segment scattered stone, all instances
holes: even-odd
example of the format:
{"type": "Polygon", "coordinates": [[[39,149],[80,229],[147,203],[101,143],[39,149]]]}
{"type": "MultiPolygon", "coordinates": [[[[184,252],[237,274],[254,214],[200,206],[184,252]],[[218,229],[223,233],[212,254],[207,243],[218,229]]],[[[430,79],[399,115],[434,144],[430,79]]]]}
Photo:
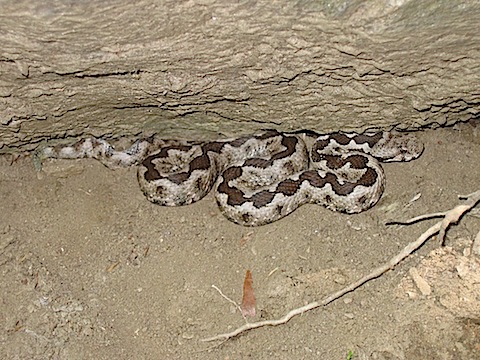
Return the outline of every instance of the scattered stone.
{"type": "Polygon", "coordinates": [[[416,268],[412,267],[409,271],[409,273],[416,285],[420,291],[424,296],[429,296],[431,293],[431,288],[424,278],[420,276],[416,268]]]}

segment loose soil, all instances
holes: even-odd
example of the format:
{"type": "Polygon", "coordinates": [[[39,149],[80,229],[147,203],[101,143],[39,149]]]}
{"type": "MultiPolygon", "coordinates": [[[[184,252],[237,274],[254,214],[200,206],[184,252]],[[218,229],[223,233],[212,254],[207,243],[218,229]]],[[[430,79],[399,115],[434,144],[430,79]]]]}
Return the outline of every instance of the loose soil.
{"type": "Polygon", "coordinates": [[[211,286],[216,286],[231,299],[240,302],[246,269],[251,269],[257,304],[257,316],[247,321],[278,318],[293,308],[318,300],[363,276],[395,255],[436,221],[431,220],[408,226],[386,226],[388,220],[404,220],[417,215],[448,210],[460,203],[458,194],[468,194],[480,189],[480,129],[474,122],[445,129],[429,130],[416,133],[426,146],[420,159],[407,163],[384,164],[388,185],[381,201],[372,209],[357,215],[338,214],[314,205],[306,205],[276,223],[256,228],[241,227],[230,222],[220,214],[211,195],[193,205],[175,208],[160,207],[148,202],[137,187],[135,168],[110,171],[94,160],[46,160],[42,176],[35,172],[29,157],[0,157],[0,272],[1,276],[0,341],[0,359],[310,359],[335,360],[346,359],[350,350],[354,359],[475,359],[480,352],[480,257],[472,249],[472,243],[480,229],[479,212],[474,210],[447,232],[446,247],[441,247],[433,238],[395,269],[328,305],[294,318],[284,325],[257,329],[222,343],[203,343],[201,339],[232,330],[245,322],[241,314],[211,286]]]}

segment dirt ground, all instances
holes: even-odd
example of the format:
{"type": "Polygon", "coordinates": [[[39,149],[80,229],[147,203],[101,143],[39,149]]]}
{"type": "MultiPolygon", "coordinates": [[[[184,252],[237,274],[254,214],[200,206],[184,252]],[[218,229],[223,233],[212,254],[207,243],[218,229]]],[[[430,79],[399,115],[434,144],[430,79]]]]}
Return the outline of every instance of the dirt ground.
{"type": "Polygon", "coordinates": [[[241,227],[226,220],[219,212],[211,195],[193,205],[175,208],[160,207],[148,202],[137,187],[135,168],[110,171],[94,160],[49,160],[44,165],[45,173],[38,177],[29,157],[0,158],[0,270],[1,276],[0,359],[311,359],[336,360],[347,359],[350,350],[354,359],[475,359],[480,352],[480,256],[472,250],[472,243],[480,229],[479,212],[474,209],[447,233],[446,248],[431,240],[393,270],[326,306],[306,313],[281,326],[256,329],[223,343],[205,343],[200,340],[244,325],[242,315],[211,286],[216,286],[231,299],[240,302],[245,271],[251,269],[257,302],[257,316],[249,321],[278,318],[293,308],[318,300],[363,276],[388,260],[438,220],[430,220],[409,226],[386,226],[388,220],[404,220],[417,215],[448,210],[461,202],[457,196],[480,190],[480,125],[467,122],[448,129],[427,130],[416,134],[425,143],[425,152],[419,159],[408,163],[384,164],[388,185],[381,201],[373,209],[357,215],[338,214],[314,205],[306,205],[276,223],[256,228],[241,227]]]}

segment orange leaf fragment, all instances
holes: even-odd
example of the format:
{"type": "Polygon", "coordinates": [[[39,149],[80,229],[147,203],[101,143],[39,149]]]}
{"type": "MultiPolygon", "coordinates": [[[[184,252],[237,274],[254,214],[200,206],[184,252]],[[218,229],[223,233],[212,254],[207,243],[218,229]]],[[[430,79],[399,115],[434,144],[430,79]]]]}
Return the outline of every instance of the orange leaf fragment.
{"type": "Polygon", "coordinates": [[[252,274],[251,274],[250,270],[247,270],[244,282],[243,289],[243,295],[241,307],[242,315],[245,317],[254,317],[256,314],[256,300],[252,284],[253,284],[252,274]]]}

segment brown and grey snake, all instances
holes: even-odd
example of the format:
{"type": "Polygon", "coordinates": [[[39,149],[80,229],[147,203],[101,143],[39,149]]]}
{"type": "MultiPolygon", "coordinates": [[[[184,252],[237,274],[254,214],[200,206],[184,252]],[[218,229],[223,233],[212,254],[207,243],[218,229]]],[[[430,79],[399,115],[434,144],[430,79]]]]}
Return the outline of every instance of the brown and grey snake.
{"type": "Polygon", "coordinates": [[[284,133],[270,130],[259,134],[232,139],[206,142],[196,142],[177,140],[164,140],[156,135],[136,142],[127,150],[117,151],[105,140],[91,138],[82,140],[70,146],[58,146],[41,148],[35,155],[37,167],[41,167],[41,160],[48,158],[96,158],[109,168],[138,165],[138,180],[142,191],[149,201],[166,206],[187,205],[199,200],[213,189],[220,210],[230,221],[247,226],[257,226],[273,222],[289,214],[305,203],[321,204],[331,210],[352,213],[364,211],[377,203],[383,192],[385,184],[385,176],[379,161],[407,161],[417,158],[423,152],[423,145],[410,135],[387,132],[364,134],[335,133],[321,136],[310,132],[284,133]]]}

